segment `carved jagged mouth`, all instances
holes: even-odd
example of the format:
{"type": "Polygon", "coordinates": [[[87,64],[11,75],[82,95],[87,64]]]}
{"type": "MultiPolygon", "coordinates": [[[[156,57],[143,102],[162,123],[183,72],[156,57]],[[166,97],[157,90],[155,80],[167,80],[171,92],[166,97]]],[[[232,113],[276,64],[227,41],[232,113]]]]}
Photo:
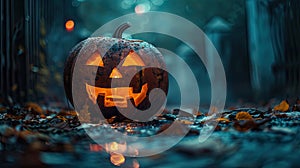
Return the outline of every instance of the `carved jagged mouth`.
{"type": "Polygon", "coordinates": [[[140,93],[133,93],[133,89],[132,87],[128,87],[108,88],[104,88],[92,86],[88,84],[86,84],[86,90],[88,94],[91,101],[95,104],[97,103],[97,99],[98,95],[104,96],[104,106],[107,107],[112,107],[114,106],[126,108],[128,106],[127,104],[127,100],[132,99],[134,100],[135,106],[137,106],[146,98],[146,94],[148,90],[148,85],[147,83],[142,86],[141,91],[140,93]]]}

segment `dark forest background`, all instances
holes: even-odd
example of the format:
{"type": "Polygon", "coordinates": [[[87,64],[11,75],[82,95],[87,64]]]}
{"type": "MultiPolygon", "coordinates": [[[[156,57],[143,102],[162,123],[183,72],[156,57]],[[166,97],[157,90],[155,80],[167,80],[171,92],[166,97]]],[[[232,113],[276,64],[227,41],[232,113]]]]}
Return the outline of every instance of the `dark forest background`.
{"type": "MultiPolygon", "coordinates": [[[[251,101],[267,100],[273,97],[299,96],[300,87],[300,11],[300,1],[294,0],[193,0],[186,1],[178,0],[51,0],[38,1],[34,0],[1,0],[0,4],[1,10],[1,22],[0,31],[1,43],[0,47],[1,55],[0,70],[1,80],[0,85],[2,101],[10,103],[22,103],[28,101],[36,101],[51,105],[51,102],[66,104],[66,99],[64,94],[62,73],[65,61],[71,48],[80,41],[88,37],[101,26],[107,22],[120,16],[135,12],[136,5],[145,5],[149,11],[162,11],[176,14],[189,20],[200,27],[207,35],[216,47],[223,62],[226,73],[228,93],[227,102],[235,102],[240,100],[251,101]],[[66,21],[71,19],[76,23],[73,31],[67,31],[64,26],[66,21]]],[[[175,39],[161,35],[142,34],[133,37],[142,39],[173,51],[182,57],[192,68],[200,84],[201,99],[204,103],[210,101],[210,86],[205,68],[193,65],[194,52],[179,41],[175,39]]],[[[176,103],[176,93],[171,96],[171,103],[176,103]]]]}

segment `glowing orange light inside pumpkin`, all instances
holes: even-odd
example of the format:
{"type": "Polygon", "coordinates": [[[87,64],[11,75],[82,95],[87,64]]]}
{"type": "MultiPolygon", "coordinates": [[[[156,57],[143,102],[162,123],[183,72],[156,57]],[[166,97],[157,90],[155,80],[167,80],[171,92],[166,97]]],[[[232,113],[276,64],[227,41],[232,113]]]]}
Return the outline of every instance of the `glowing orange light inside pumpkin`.
{"type": "Polygon", "coordinates": [[[101,55],[97,52],[95,53],[87,60],[86,65],[95,66],[99,66],[103,67],[104,65],[104,63],[103,63],[101,55]]]}
{"type": "Polygon", "coordinates": [[[115,166],[119,166],[125,162],[125,158],[122,154],[116,153],[111,153],[110,159],[112,164],[117,165],[115,166]]]}
{"type": "Polygon", "coordinates": [[[66,30],[70,32],[71,31],[75,30],[74,29],[75,24],[73,20],[68,20],[65,24],[65,26],[66,30]]]}
{"type": "Polygon", "coordinates": [[[132,52],[129,53],[127,57],[126,57],[124,62],[123,62],[122,66],[145,66],[144,62],[142,60],[139,56],[139,55],[132,51],[132,52]]]}
{"type": "Polygon", "coordinates": [[[114,68],[111,73],[109,77],[110,78],[122,78],[122,75],[117,68],[114,68]]]}
{"type": "MultiPolygon", "coordinates": [[[[133,93],[133,88],[131,87],[106,88],[102,88],[93,86],[86,84],[86,90],[89,96],[90,100],[92,100],[95,105],[96,101],[99,94],[100,95],[104,96],[104,106],[107,107],[111,107],[116,106],[126,108],[127,106],[127,100],[133,98],[136,106],[140,104],[146,97],[146,94],[148,90],[148,85],[147,83],[142,86],[141,91],[140,93],[133,93]]],[[[145,66],[144,62],[143,61],[138,54],[133,51],[131,51],[122,63],[122,66],[145,66]]],[[[96,52],[87,60],[86,65],[93,66],[97,66],[104,67],[104,64],[101,55],[97,52],[96,52]]],[[[112,71],[109,77],[110,78],[114,78],[114,79],[123,77],[119,70],[115,67],[112,71]]]]}
{"type": "Polygon", "coordinates": [[[143,85],[140,93],[133,93],[133,89],[132,87],[128,87],[108,88],[103,88],[92,86],[88,84],[86,84],[86,90],[89,96],[90,100],[92,100],[95,105],[96,103],[96,102],[98,95],[103,95],[104,97],[104,105],[105,107],[109,107],[116,106],[126,108],[127,106],[127,100],[131,98],[133,98],[136,106],[140,104],[146,97],[146,94],[148,90],[148,85],[147,83],[143,85]]]}

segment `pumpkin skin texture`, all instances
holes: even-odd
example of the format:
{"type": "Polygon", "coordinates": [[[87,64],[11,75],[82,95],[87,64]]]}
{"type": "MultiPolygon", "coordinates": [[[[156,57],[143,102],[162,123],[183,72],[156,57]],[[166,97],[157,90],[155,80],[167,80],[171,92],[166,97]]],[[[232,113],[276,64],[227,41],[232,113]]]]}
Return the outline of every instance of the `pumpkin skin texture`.
{"type": "MultiPolygon", "coordinates": [[[[165,70],[166,66],[161,53],[152,45],[141,40],[119,38],[101,37],[91,37],[77,44],[71,51],[65,65],[64,74],[64,84],[66,95],[71,104],[74,105],[72,91],[72,77],[75,64],[79,57],[81,61],[75,65],[80,68],[79,75],[84,76],[83,80],[76,84],[76,88],[80,88],[79,96],[85,99],[80,102],[79,108],[88,105],[89,111],[93,111],[92,116],[96,123],[99,118],[100,111],[104,117],[108,119],[114,116],[118,117],[122,120],[127,118],[120,113],[118,109],[124,109],[130,113],[134,113],[138,110],[147,110],[151,105],[149,98],[149,94],[152,89],[159,88],[167,95],[168,89],[168,74],[165,70]],[[133,106],[129,106],[130,102],[133,106]]],[[[154,114],[149,114],[147,118],[155,114],[156,109],[158,111],[165,102],[164,98],[158,96],[154,98],[155,107],[154,114]]],[[[121,35],[124,30],[124,25],[121,29],[121,35]]],[[[120,28],[116,30],[117,35],[120,28]]]]}

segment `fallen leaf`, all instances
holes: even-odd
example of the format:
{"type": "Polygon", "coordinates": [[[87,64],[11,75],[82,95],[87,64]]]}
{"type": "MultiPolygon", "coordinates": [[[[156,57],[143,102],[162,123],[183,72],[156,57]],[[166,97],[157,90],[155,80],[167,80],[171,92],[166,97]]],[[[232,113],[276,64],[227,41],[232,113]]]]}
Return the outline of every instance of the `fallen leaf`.
{"type": "Polygon", "coordinates": [[[26,102],[25,108],[30,111],[32,112],[41,115],[39,114],[43,114],[43,110],[37,103],[29,102],[27,104],[26,102]]]}
{"type": "Polygon", "coordinates": [[[217,118],[216,121],[224,123],[229,123],[230,122],[229,119],[225,118],[217,118]]]}
{"type": "Polygon", "coordinates": [[[252,129],[257,129],[264,125],[266,123],[270,121],[272,119],[265,119],[260,121],[250,120],[243,120],[235,121],[234,125],[233,126],[236,130],[241,132],[245,132],[252,129]]]}
{"type": "Polygon", "coordinates": [[[235,119],[240,120],[252,120],[252,116],[247,112],[243,111],[239,112],[236,114],[236,115],[235,119]]]}
{"type": "Polygon", "coordinates": [[[280,104],[275,106],[274,109],[276,111],[280,111],[285,112],[289,110],[289,105],[286,100],[283,100],[283,102],[282,100],[280,104]]]}

